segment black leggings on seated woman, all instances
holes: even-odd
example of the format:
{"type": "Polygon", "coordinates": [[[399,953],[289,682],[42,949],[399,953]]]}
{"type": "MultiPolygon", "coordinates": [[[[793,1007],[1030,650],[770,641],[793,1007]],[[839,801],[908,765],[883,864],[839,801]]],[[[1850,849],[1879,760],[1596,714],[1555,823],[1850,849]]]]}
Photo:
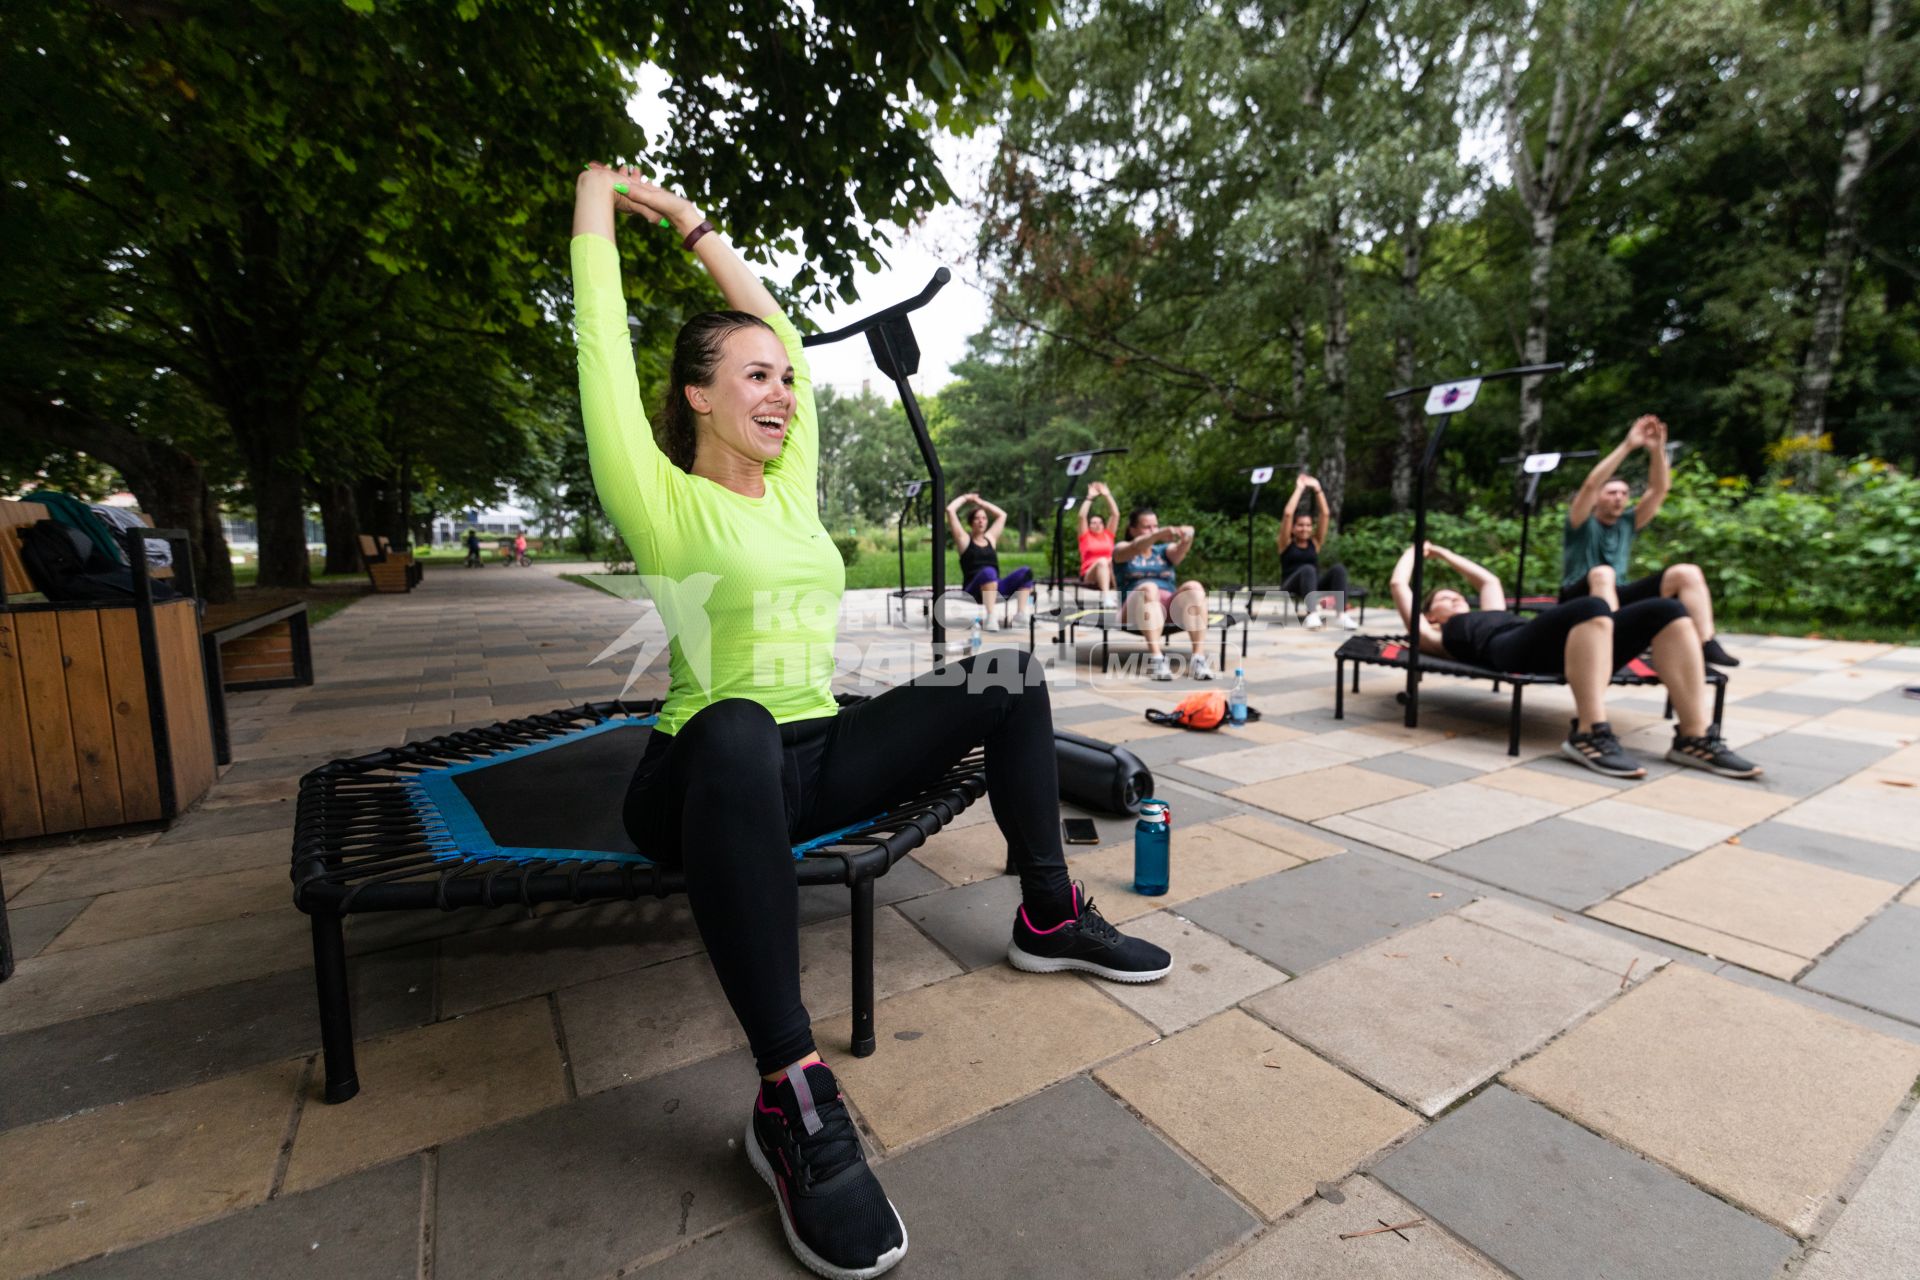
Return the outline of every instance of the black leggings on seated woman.
{"type": "MultiPolygon", "coordinates": [[[[1527,619],[1504,611],[1459,615],[1449,620],[1443,634],[1449,656],[1499,671],[1530,674],[1564,675],[1566,639],[1573,628],[1594,618],[1610,616],[1604,601],[1588,596],[1548,608],[1527,619]]],[[[1612,613],[1612,671],[1616,671],[1646,651],[1660,630],[1686,616],[1686,609],[1677,599],[1662,597],[1627,605],[1612,613]]]]}
{"type": "Polygon", "coordinates": [[[1346,593],[1348,589],[1348,575],[1343,565],[1335,565],[1323,568],[1314,562],[1297,566],[1282,582],[1282,591],[1317,608],[1318,601],[1310,598],[1317,593],[1346,593]]]}
{"type": "Polygon", "coordinates": [[[1072,914],[1072,897],[1061,840],[1054,736],[1046,684],[1024,651],[992,650],[940,668],[830,717],[778,724],[759,703],[736,697],[699,710],[674,736],[654,734],[630,787],[624,809],[625,826],[642,855],[685,872],[690,906],[720,983],[744,1029],[761,1074],[774,1073],[815,1050],[799,980],[798,897],[791,844],[868,820],[934,782],[973,747],[985,743],[987,789],[1031,918],[1043,926],[1072,914]]]}

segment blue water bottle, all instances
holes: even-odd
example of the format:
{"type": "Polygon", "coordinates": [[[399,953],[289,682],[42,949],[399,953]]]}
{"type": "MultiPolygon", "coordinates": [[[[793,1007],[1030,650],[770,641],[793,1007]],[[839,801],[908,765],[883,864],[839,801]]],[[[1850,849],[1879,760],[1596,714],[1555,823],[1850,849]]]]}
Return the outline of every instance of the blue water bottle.
{"type": "Polygon", "coordinates": [[[1165,803],[1156,799],[1143,799],[1135,829],[1135,892],[1149,896],[1165,895],[1169,887],[1170,855],[1170,809],[1165,803]]]}

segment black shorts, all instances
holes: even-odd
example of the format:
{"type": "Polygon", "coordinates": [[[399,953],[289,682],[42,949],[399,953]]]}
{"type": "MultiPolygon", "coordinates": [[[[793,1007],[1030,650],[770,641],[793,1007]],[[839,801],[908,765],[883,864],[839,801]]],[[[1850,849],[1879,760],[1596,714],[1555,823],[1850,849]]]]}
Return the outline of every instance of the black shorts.
{"type": "MultiPolygon", "coordinates": [[[[1488,638],[1484,652],[1453,656],[1494,670],[1541,675],[1564,675],[1566,638],[1574,627],[1595,617],[1609,616],[1603,601],[1590,600],[1559,605],[1545,609],[1520,625],[1510,627],[1488,638]]],[[[1623,604],[1613,615],[1612,670],[1616,671],[1649,649],[1657,632],[1686,616],[1685,608],[1675,599],[1659,598],[1623,604]]]]}
{"type": "MultiPolygon", "coordinates": [[[[1619,604],[1623,607],[1629,604],[1660,597],[1662,580],[1665,572],[1664,568],[1646,576],[1620,585],[1617,589],[1619,604]]],[[[1591,593],[1588,578],[1584,576],[1571,587],[1562,587],[1558,597],[1560,602],[1586,597],[1591,593]]]]}

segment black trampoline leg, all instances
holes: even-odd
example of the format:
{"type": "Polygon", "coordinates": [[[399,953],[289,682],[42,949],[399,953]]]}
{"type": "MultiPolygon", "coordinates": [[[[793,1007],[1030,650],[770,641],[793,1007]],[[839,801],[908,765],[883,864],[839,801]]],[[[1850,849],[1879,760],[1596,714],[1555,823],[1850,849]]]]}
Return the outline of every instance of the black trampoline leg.
{"type": "Polygon", "coordinates": [[[1518,756],[1521,729],[1523,684],[1515,682],[1512,687],[1513,692],[1508,752],[1508,756],[1518,756]]]}
{"type": "Polygon", "coordinates": [[[1723,722],[1726,683],[1724,680],[1714,684],[1714,705],[1713,726],[1717,730],[1723,722]]]}
{"type": "Polygon", "coordinates": [[[356,1096],[359,1087],[355,1065],[342,916],[336,914],[315,912],[311,920],[325,1072],[325,1100],[329,1103],[342,1103],[356,1096]]]}
{"type": "Polygon", "coordinates": [[[1336,697],[1335,720],[1344,719],[1345,670],[1344,669],[1345,663],[1337,659],[1336,664],[1336,697]]]}
{"type": "Polygon", "coordinates": [[[874,881],[870,875],[861,877],[850,888],[852,904],[852,1052],[855,1057],[871,1056],[875,1052],[874,997],[874,881]]]}

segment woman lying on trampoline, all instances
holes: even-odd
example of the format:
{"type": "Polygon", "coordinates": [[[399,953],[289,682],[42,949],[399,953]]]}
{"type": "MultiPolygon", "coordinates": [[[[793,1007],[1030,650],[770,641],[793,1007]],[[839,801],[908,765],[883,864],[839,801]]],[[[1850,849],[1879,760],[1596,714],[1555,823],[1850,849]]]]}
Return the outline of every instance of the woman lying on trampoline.
{"type": "Polygon", "coordinates": [[[775,1193],[788,1243],[807,1266],[827,1277],[876,1277],[905,1255],[907,1233],[871,1171],[833,1075],[817,1054],[799,983],[798,902],[791,844],[862,820],[927,784],[984,741],[988,790],[1022,888],[1007,954],[1015,967],[1038,972],[1077,970],[1128,983],[1158,979],[1171,968],[1168,953],[1113,929],[1069,877],[1061,846],[1055,747],[1046,683],[1023,651],[994,650],[938,670],[847,710],[837,708],[830,686],[844,569],[816,509],[817,430],[813,392],[798,333],[757,278],[687,200],[627,170],[594,166],[578,177],[571,249],[582,409],[597,493],[630,547],[670,630],[670,689],[624,804],[624,823],[641,854],[684,871],[691,908],[719,981],[744,1030],[763,1080],[749,1120],[748,1155],[775,1193]],[[642,409],[614,236],[616,211],[669,222],[710,273],[731,310],[693,316],[677,336],[664,413],[652,427],[642,409]]]}
{"type": "Polygon", "coordinates": [[[1078,548],[1080,556],[1080,581],[1099,590],[1101,607],[1112,607],[1117,604],[1113,559],[1114,542],[1113,529],[1118,522],[1118,508],[1109,488],[1102,482],[1096,481],[1089,484],[1086,500],[1080,504],[1078,515],[1078,548]],[[1093,500],[1097,497],[1104,498],[1107,513],[1103,516],[1092,511],[1093,500]]]}
{"type": "Polygon", "coordinates": [[[1358,622],[1345,606],[1348,578],[1344,565],[1320,566],[1320,554],[1328,538],[1331,511],[1319,481],[1302,471],[1283,513],[1277,542],[1282,574],[1282,591],[1308,606],[1304,622],[1307,630],[1317,630],[1324,624],[1320,605],[1334,592],[1341,607],[1340,623],[1346,630],[1357,630],[1358,622]],[[1315,497],[1316,512],[1303,512],[1298,509],[1303,495],[1310,490],[1315,497]]]}
{"type": "Polygon", "coordinates": [[[947,507],[947,520],[958,551],[963,589],[984,606],[986,629],[999,630],[1000,622],[995,608],[1001,596],[1011,596],[1017,603],[1018,621],[1024,622],[1031,612],[1033,570],[1022,566],[1001,577],[996,547],[1006,525],[1006,512],[973,492],[957,496],[947,507]],[[963,523],[958,511],[969,502],[975,505],[963,523]]]}
{"type": "MultiPolygon", "coordinates": [[[[1651,647],[1653,665],[1674,706],[1677,727],[1667,760],[1732,778],[1757,778],[1762,770],[1734,752],[1708,717],[1710,704],[1699,638],[1683,604],[1671,598],[1647,599],[1610,612],[1604,602],[1587,596],[1525,618],[1508,610],[1499,578],[1482,566],[1429,541],[1425,557],[1441,561],[1461,574],[1479,596],[1478,610],[1459,591],[1443,587],[1429,592],[1419,619],[1420,652],[1500,672],[1563,676],[1572,691],[1577,714],[1560,754],[1599,773],[1634,779],[1646,773],[1623,749],[1606,718],[1605,692],[1614,673],[1651,647]]],[[[1411,578],[1415,551],[1410,546],[1397,563],[1390,582],[1395,604],[1411,635],[1414,620],[1411,578]]]]}
{"type": "Polygon", "coordinates": [[[1112,551],[1125,625],[1143,634],[1149,650],[1149,675],[1159,682],[1173,679],[1161,638],[1169,614],[1191,641],[1190,673],[1195,680],[1209,681],[1214,677],[1204,652],[1208,614],[1206,592],[1200,581],[1191,579],[1176,586],[1175,570],[1191,549],[1195,533],[1191,526],[1161,528],[1152,507],[1132,509],[1126,522],[1125,539],[1112,551]]]}

